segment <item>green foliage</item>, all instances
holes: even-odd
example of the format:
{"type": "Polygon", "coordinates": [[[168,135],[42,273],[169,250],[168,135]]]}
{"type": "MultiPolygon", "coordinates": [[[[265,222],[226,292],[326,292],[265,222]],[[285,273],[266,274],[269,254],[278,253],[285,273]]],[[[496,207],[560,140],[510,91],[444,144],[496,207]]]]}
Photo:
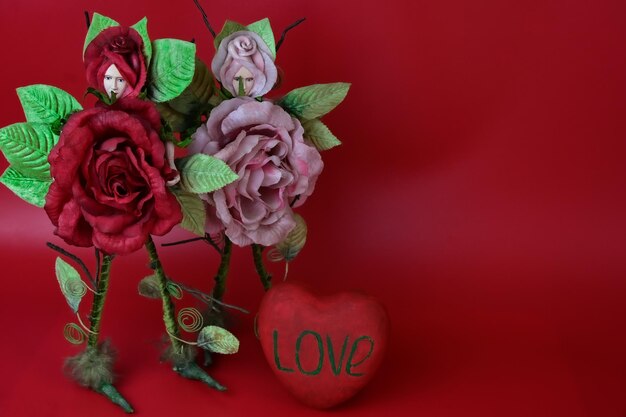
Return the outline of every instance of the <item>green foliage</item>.
{"type": "Polygon", "coordinates": [[[138,293],[142,296],[153,299],[160,299],[161,297],[159,285],[157,281],[157,277],[153,274],[145,277],[139,282],[138,287],[138,293]]]}
{"type": "Polygon", "coordinates": [[[331,111],[344,100],[350,87],[350,83],[332,83],[328,84],[318,84],[304,87],[292,90],[277,103],[290,113],[303,120],[309,120],[321,117],[331,111]]]}
{"type": "Polygon", "coordinates": [[[39,84],[18,88],[17,93],[23,108],[27,121],[33,123],[42,123],[53,124],[61,122],[68,118],[73,113],[82,110],[82,107],[75,98],[68,93],[56,87],[39,84]]]}
{"type": "Polygon", "coordinates": [[[302,123],[304,130],[304,137],[312,142],[312,143],[318,150],[322,151],[330,149],[339,145],[341,145],[341,143],[325,124],[318,119],[311,119],[313,120],[308,120],[302,123]]]}
{"type": "Polygon", "coordinates": [[[223,187],[239,178],[224,162],[217,158],[208,155],[200,154],[195,155],[177,160],[177,168],[181,175],[181,184],[184,190],[195,194],[208,193],[223,187]]]}
{"type": "Polygon", "coordinates": [[[276,245],[276,249],[280,252],[281,256],[288,262],[293,260],[299,253],[305,245],[307,236],[307,226],[305,220],[298,214],[294,214],[294,219],[296,222],[296,226],[289,233],[283,241],[276,245]]]}
{"type": "Polygon", "coordinates": [[[65,297],[68,304],[75,314],[77,313],[81,301],[86,292],[86,287],[80,276],[79,272],[73,267],[59,257],[56,258],[55,268],[56,276],[62,292],[65,297]]]}
{"type": "Polygon", "coordinates": [[[183,228],[199,236],[204,236],[205,232],[206,211],[204,202],[200,199],[198,195],[178,189],[174,189],[172,190],[180,205],[183,215],[183,219],[180,225],[183,228]]]}
{"type": "Polygon", "coordinates": [[[214,45],[216,50],[218,49],[220,44],[223,39],[234,33],[238,31],[243,31],[248,29],[245,26],[239,23],[232,21],[227,20],[224,25],[222,29],[216,36],[214,40],[214,45]]]}
{"type": "Polygon", "coordinates": [[[164,103],[157,103],[157,107],[162,116],[175,132],[183,132],[189,129],[193,129],[193,133],[201,123],[201,115],[208,113],[212,106],[209,102],[213,94],[214,84],[212,75],[205,64],[200,60],[196,58],[194,75],[192,80],[188,87],[177,97],[164,103]]]}
{"type": "Polygon", "coordinates": [[[199,347],[208,351],[223,354],[232,354],[237,353],[239,346],[239,341],[234,335],[225,329],[217,326],[206,326],[199,333],[197,341],[199,347]]]}
{"type": "Polygon", "coordinates": [[[152,55],[152,43],[148,34],[147,27],[147,17],[145,17],[131,27],[131,28],[137,31],[141,37],[144,43],[143,48],[143,52],[145,59],[146,67],[149,67],[150,62],[152,55]]]}
{"type": "Polygon", "coordinates": [[[84,45],[83,50],[83,56],[87,47],[91,42],[95,38],[104,30],[110,27],[119,26],[119,23],[105,16],[101,15],[97,13],[94,13],[86,36],[84,45]]]}
{"type": "Polygon", "coordinates": [[[273,58],[276,56],[276,51],[275,40],[271,26],[268,18],[264,18],[247,26],[247,30],[257,33],[264,41],[268,47],[273,58]]]}
{"type": "Polygon", "coordinates": [[[0,129],[0,148],[13,168],[23,174],[23,176],[41,180],[50,180],[50,169],[48,161],[48,155],[58,140],[58,136],[54,134],[50,126],[46,124],[36,123],[17,123],[0,129]]]}
{"type": "Polygon", "coordinates": [[[20,172],[9,166],[0,177],[0,183],[3,184],[19,197],[25,201],[36,206],[41,207],[45,206],[45,197],[52,182],[52,179],[44,180],[32,178],[23,176],[20,172]]]}
{"type": "Polygon", "coordinates": [[[195,70],[195,59],[196,47],[194,43],[173,39],[160,39],[153,42],[153,61],[150,67],[148,93],[150,100],[157,102],[163,102],[171,100],[180,95],[190,84],[193,78],[195,70]]]}

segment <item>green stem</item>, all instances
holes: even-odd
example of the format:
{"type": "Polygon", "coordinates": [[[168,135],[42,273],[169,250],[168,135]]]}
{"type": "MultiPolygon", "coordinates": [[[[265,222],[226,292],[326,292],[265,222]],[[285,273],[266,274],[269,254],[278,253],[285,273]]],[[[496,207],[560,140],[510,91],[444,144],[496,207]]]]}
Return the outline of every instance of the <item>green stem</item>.
{"type": "MultiPolygon", "coordinates": [[[[113,256],[108,255],[104,255],[101,263],[99,262],[97,285],[97,290],[92,304],[90,318],[90,329],[87,346],[87,350],[98,350],[98,343],[100,327],[103,309],[109,284],[110,272],[113,256]]],[[[109,400],[118,405],[127,413],[133,413],[134,411],[132,407],[121,394],[117,391],[113,385],[106,383],[98,387],[91,387],[96,391],[108,398],[109,400]]]]}
{"type": "Polygon", "coordinates": [[[262,257],[262,254],[264,247],[256,244],[252,244],[252,249],[255,267],[258,274],[260,278],[265,291],[267,291],[272,287],[271,281],[272,277],[265,268],[262,257]]]}
{"type": "Polygon", "coordinates": [[[126,400],[117,390],[113,385],[109,384],[103,384],[100,388],[96,390],[98,392],[107,397],[111,401],[115,404],[121,407],[125,412],[129,414],[134,412],[132,407],[126,400]]]}
{"type": "MultiPolygon", "coordinates": [[[[170,341],[173,352],[183,358],[185,346],[179,339],[179,330],[175,315],[175,307],[167,288],[167,279],[165,274],[152,238],[149,236],[145,246],[150,256],[151,265],[154,269],[163,305],[163,319],[170,341]]],[[[221,391],[227,389],[212,378],[191,359],[185,359],[182,361],[175,360],[173,368],[178,374],[186,378],[201,381],[211,387],[221,391]]]]}
{"type": "Polygon", "coordinates": [[[180,352],[182,348],[181,342],[175,338],[179,336],[179,331],[175,316],[175,307],[167,288],[167,280],[154,243],[151,237],[149,237],[145,245],[150,258],[151,265],[154,269],[157,282],[162,300],[163,308],[163,320],[173,348],[175,352],[180,352]]]}
{"type": "Polygon", "coordinates": [[[100,266],[99,277],[97,289],[97,293],[95,294],[91,310],[90,319],[90,331],[88,339],[88,348],[97,348],[100,326],[104,303],[108,289],[111,264],[113,257],[108,255],[105,255],[100,266]]]}
{"type": "Polygon", "coordinates": [[[229,238],[225,236],[224,239],[225,239],[222,253],[221,260],[217,273],[215,277],[215,285],[212,293],[212,297],[220,301],[222,300],[224,293],[226,289],[226,284],[230,262],[232,250],[232,243],[229,238]]]}

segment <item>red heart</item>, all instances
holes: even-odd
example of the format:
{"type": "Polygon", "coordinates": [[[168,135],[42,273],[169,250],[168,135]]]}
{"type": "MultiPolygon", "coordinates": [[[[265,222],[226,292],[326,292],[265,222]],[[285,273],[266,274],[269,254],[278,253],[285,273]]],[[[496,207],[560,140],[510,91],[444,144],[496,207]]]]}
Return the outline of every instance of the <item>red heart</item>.
{"type": "Polygon", "coordinates": [[[319,299],[295,283],[278,284],[265,294],[260,307],[257,320],[258,335],[267,361],[278,378],[294,396],[307,405],[318,408],[332,407],[352,397],[369,382],[380,365],[387,343],[388,321],[384,307],[372,297],[352,292],[346,292],[319,299]]]}

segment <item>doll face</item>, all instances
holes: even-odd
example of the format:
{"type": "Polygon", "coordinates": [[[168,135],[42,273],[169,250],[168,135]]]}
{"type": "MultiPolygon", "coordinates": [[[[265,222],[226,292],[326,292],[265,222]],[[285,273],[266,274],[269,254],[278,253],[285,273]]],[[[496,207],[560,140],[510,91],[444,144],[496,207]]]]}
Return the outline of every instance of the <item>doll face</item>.
{"type": "Polygon", "coordinates": [[[123,94],[127,86],[127,82],[120,73],[116,66],[113,63],[107,70],[104,76],[104,87],[107,94],[111,97],[113,91],[115,93],[117,98],[120,98],[123,94]]]}
{"type": "Polygon", "coordinates": [[[254,85],[254,78],[252,73],[246,68],[242,66],[237,72],[233,78],[233,87],[235,92],[239,92],[239,84],[240,80],[242,81],[245,95],[248,95],[254,85]]]}

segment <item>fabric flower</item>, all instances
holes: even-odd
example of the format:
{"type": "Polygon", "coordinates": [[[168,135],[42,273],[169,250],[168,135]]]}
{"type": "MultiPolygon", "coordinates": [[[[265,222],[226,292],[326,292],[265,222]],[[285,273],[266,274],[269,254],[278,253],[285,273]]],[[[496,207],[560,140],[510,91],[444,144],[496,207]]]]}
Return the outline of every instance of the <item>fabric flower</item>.
{"type": "Polygon", "coordinates": [[[104,30],[90,42],[85,51],[84,58],[87,79],[89,86],[101,91],[109,93],[105,85],[105,76],[111,76],[111,70],[116,69],[125,84],[123,91],[117,98],[138,96],[146,81],[147,71],[143,49],[143,40],[137,31],[129,27],[115,26],[104,30]]]}
{"type": "Polygon", "coordinates": [[[238,31],[224,38],[221,42],[212,63],[212,70],[216,79],[222,83],[223,87],[234,96],[238,96],[240,79],[246,96],[255,97],[262,96],[273,88],[277,80],[277,70],[268,47],[258,34],[250,31],[238,31]]]}
{"type": "Polygon", "coordinates": [[[140,249],[150,235],[164,235],[182,220],[181,209],[175,197],[166,187],[166,181],[177,175],[166,162],[164,145],[159,136],[161,126],[159,114],[153,103],[131,98],[126,98],[117,101],[112,107],[102,106],[76,113],[69,118],[61,133],[58,143],[52,150],[49,156],[51,175],[54,180],[50,187],[44,208],[56,228],[55,233],[70,244],[83,247],[94,246],[109,254],[126,254],[140,249]]]}
{"type": "Polygon", "coordinates": [[[226,235],[236,244],[242,247],[253,243],[268,246],[281,242],[295,225],[290,205],[297,197],[296,206],[300,206],[313,191],[317,179],[323,168],[323,164],[319,151],[303,140],[303,129],[299,121],[288,114],[280,107],[268,101],[260,102],[247,97],[226,100],[212,111],[207,122],[196,131],[189,149],[190,154],[203,153],[222,159],[240,178],[221,189],[206,195],[208,209],[206,229],[210,234],[225,230],[226,235]]]}

